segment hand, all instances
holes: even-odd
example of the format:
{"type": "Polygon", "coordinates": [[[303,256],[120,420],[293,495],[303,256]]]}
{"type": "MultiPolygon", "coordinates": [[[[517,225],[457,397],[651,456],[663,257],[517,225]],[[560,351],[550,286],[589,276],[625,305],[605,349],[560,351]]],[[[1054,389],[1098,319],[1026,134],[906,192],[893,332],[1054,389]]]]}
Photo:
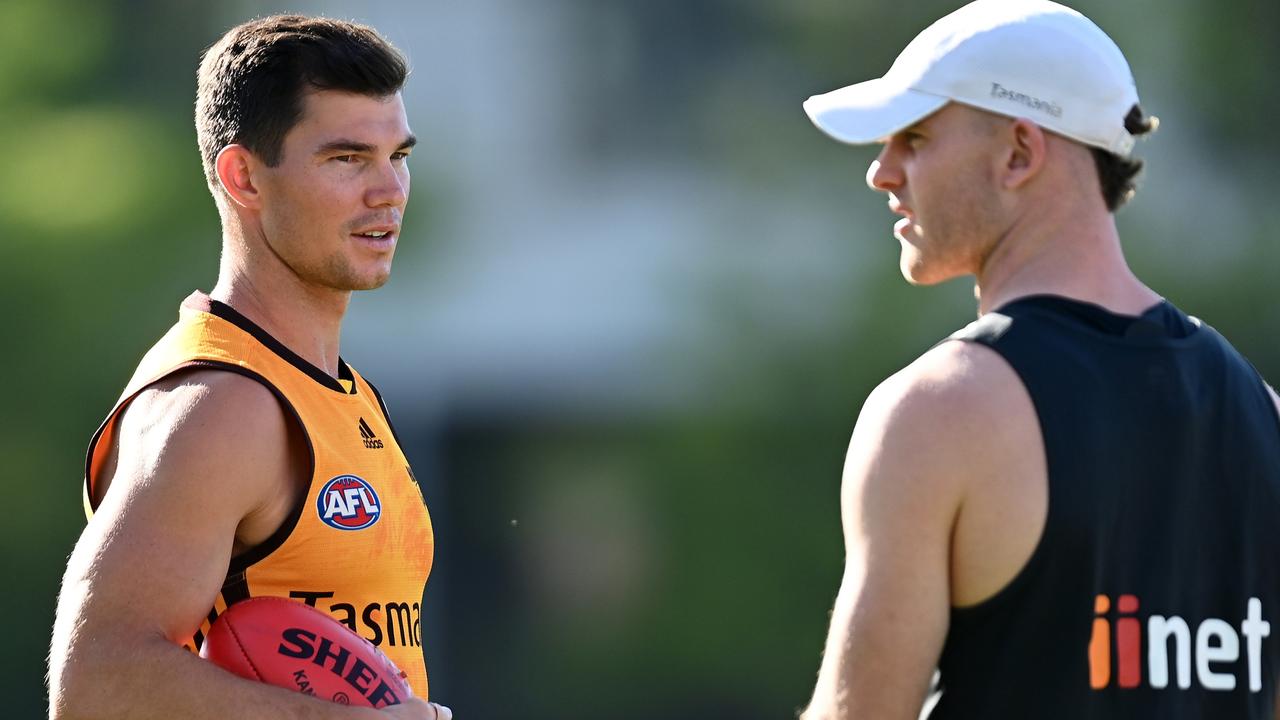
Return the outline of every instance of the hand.
{"type": "Polygon", "coordinates": [[[380,710],[389,718],[399,718],[403,720],[452,720],[453,715],[450,708],[435,703],[427,702],[417,697],[409,697],[401,704],[384,707],[380,710]]]}

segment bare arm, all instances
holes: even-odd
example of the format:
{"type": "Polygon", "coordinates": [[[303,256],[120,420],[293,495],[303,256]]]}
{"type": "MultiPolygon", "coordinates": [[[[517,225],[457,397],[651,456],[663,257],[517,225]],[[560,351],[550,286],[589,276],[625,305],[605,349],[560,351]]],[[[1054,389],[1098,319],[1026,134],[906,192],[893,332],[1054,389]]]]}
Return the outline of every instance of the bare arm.
{"type": "MultiPolygon", "coordinates": [[[[50,717],[58,719],[203,719],[388,718],[389,714],[332,704],[279,688],[243,680],[191,654],[179,645],[192,635],[212,605],[234,552],[260,542],[272,533],[297,497],[292,488],[298,473],[288,451],[291,430],[282,407],[269,390],[250,379],[224,372],[202,371],[166,381],[138,397],[122,416],[114,469],[103,469],[110,482],[106,493],[71,555],[59,599],[50,654],[50,717]]],[[[394,716],[435,720],[436,711],[421,701],[396,709],[394,716]]]]}
{"type": "Polygon", "coordinates": [[[1007,400],[991,390],[993,377],[1012,386],[1009,398],[1022,391],[1006,365],[988,349],[963,343],[949,343],[935,349],[876,389],[866,402],[854,431],[843,476],[841,505],[846,547],[846,567],[833,611],[827,644],[811,704],[802,717],[806,720],[873,718],[880,720],[915,720],[919,715],[946,636],[951,605],[960,597],[991,593],[997,576],[1017,571],[1004,568],[972,570],[954,553],[957,537],[968,543],[974,534],[960,513],[998,474],[991,469],[1007,460],[1002,451],[1012,444],[1000,427],[1007,400]]]}

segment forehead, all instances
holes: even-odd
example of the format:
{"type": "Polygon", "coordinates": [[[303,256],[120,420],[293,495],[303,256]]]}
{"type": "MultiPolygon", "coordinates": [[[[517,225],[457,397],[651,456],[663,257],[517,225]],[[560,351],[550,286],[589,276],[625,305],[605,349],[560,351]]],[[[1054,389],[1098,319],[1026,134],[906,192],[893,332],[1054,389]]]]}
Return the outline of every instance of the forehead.
{"type": "Polygon", "coordinates": [[[910,134],[922,134],[930,138],[935,147],[979,149],[986,146],[997,137],[999,128],[1012,120],[960,103],[953,102],[897,133],[886,141],[903,138],[910,134]]]}
{"type": "Polygon", "coordinates": [[[989,123],[993,117],[984,111],[955,102],[949,102],[940,109],[920,120],[908,129],[919,129],[940,130],[952,128],[958,128],[971,129],[976,125],[989,123]]]}
{"type": "Polygon", "coordinates": [[[377,145],[382,144],[398,145],[411,134],[401,94],[378,97],[340,91],[314,90],[303,95],[302,117],[289,132],[285,141],[322,144],[339,138],[377,145]]]}

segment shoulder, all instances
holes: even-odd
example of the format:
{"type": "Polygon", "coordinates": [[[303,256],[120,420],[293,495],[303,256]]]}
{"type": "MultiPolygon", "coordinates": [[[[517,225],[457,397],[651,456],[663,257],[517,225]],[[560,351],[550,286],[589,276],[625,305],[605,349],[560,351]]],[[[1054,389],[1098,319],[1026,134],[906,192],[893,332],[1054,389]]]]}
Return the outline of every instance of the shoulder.
{"type": "Polygon", "coordinates": [[[879,385],[868,397],[857,421],[846,465],[846,492],[876,492],[876,485],[890,485],[919,491],[942,502],[958,503],[975,482],[986,476],[1021,450],[1028,428],[1036,428],[1035,413],[1028,394],[1013,368],[991,348],[975,342],[950,341],[940,344],[879,385]]]}
{"type": "MultiPolygon", "coordinates": [[[[285,465],[290,428],[284,407],[271,388],[251,377],[217,369],[194,369],[165,378],[142,391],[122,412],[115,451],[116,461],[108,484],[165,482],[180,486],[209,486],[241,491],[238,496],[252,499],[264,490],[261,476],[285,465]]],[[[105,483],[101,492],[109,492],[105,483]]]]}
{"type": "Polygon", "coordinates": [[[195,369],[168,377],[142,391],[123,413],[122,420],[122,438],[131,437],[150,443],[163,443],[167,449],[174,443],[213,447],[232,443],[249,450],[282,439],[286,427],[284,409],[274,390],[256,379],[234,372],[212,369],[195,369]]]}
{"type": "Polygon", "coordinates": [[[894,440],[912,441],[928,439],[934,444],[971,440],[991,430],[993,425],[1002,425],[1015,419],[1027,395],[1014,369],[994,350],[980,343],[953,340],[940,344],[879,385],[868,398],[859,419],[859,426],[894,440]]]}
{"type": "Polygon", "coordinates": [[[263,382],[238,372],[208,368],[196,368],[172,374],[141,391],[125,410],[123,419],[130,418],[151,434],[189,428],[194,426],[217,431],[262,430],[272,425],[277,416],[283,417],[283,410],[274,390],[263,382]],[[235,419],[235,423],[221,423],[217,421],[235,419]],[[207,427],[211,421],[216,427],[207,427]]]}

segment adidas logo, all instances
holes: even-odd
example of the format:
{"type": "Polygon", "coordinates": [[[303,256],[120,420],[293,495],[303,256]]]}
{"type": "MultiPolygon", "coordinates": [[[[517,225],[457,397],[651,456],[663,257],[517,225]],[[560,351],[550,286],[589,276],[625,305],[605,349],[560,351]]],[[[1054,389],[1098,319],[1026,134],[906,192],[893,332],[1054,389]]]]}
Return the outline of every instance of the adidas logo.
{"type": "Polygon", "coordinates": [[[359,420],[359,431],[363,440],[365,447],[369,449],[381,449],[385,446],[382,441],[378,439],[372,430],[362,417],[359,420]]]}

